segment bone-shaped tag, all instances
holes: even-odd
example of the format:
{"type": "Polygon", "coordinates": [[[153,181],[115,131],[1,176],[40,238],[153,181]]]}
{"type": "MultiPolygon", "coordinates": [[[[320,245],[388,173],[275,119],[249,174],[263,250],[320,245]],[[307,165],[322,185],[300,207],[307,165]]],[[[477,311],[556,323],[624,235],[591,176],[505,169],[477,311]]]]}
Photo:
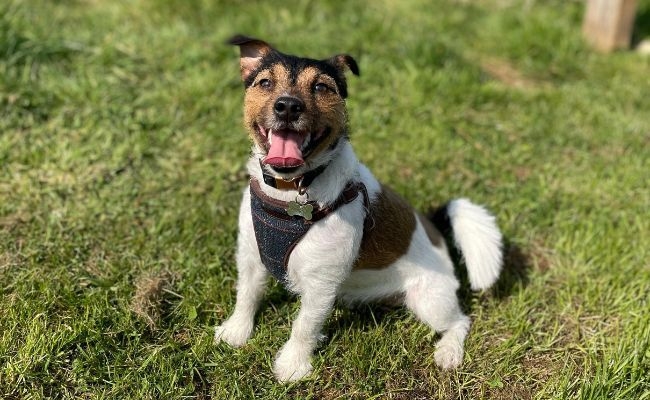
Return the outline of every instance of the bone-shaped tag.
{"type": "Polygon", "coordinates": [[[310,203],[302,204],[295,201],[289,202],[286,212],[290,216],[299,216],[307,220],[312,220],[312,215],[313,207],[310,203]]]}

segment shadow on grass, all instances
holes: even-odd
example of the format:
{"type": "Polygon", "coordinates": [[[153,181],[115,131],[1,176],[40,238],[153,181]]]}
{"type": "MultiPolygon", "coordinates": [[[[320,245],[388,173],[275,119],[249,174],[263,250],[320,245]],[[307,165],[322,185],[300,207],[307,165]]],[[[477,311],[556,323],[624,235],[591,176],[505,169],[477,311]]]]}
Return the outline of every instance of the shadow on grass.
{"type": "MultiPolygon", "coordinates": [[[[500,275],[495,285],[486,291],[487,294],[492,296],[498,300],[502,300],[509,297],[526,286],[529,281],[528,277],[531,267],[530,256],[523,250],[519,246],[504,238],[503,251],[503,267],[500,275]]],[[[459,300],[462,308],[465,313],[470,313],[472,306],[472,299],[477,296],[481,296],[481,294],[471,290],[469,280],[462,256],[453,244],[450,239],[447,239],[447,244],[456,268],[456,274],[462,284],[458,292],[459,300]]]]}
{"type": "Polygon", "coordinates": [[[528,277],[531,267],[531,257],[517,245],[506,239],[504,243],[504,260],[503,269],[500,277],[493,290],[497,298],[502,299],[508,297],[521,288],[526,287],[529,281],[528,277]]]}
{"type": "Polygon", "coordinates": [[[650,6],[644,8],[640,7],[637,11],[634,24],[632,42],[633,47],[635,47],[642,41],[646,39],[650,39],[650,6]]]}

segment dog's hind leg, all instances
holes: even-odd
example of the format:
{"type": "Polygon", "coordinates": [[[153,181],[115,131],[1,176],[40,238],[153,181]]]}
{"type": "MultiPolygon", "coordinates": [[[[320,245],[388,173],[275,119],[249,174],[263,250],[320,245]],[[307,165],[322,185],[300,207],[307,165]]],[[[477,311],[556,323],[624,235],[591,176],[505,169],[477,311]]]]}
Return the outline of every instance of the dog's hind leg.
{"type": "Polygon", "coordinates": [[[464,342],[470,326],[470,319],[463,314],[458,303],[456,292],[458,284],[453,276],[444,276],[425,273],[423,276],[406,289],[405,302],[406,306],[414,312],[417,317],[437,332],[441,332],[442,336],[436,347],[435,358],[437,365],[446,369],[455,368],[461,364],[464,351],[464,342]]]}

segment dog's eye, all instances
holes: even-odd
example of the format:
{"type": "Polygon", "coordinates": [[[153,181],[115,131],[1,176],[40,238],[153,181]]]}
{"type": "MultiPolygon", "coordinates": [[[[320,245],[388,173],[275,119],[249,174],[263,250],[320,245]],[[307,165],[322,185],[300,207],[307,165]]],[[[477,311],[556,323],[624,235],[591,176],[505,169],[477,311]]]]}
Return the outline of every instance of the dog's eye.
{"type": "Polygon", "coordinates": [[[261,79],[258,83],[259,86],[265,89],[270,89],[272,84],[270,79],[268,79],[264,78],[266,79],[261,79]]]}
{"type": "Polygon", "coordinates": [[[331,88],[325,84],[323,83],[317,83],[314,87],[314,91],[318,93],[323,93],[331,90],[331,88]]]}

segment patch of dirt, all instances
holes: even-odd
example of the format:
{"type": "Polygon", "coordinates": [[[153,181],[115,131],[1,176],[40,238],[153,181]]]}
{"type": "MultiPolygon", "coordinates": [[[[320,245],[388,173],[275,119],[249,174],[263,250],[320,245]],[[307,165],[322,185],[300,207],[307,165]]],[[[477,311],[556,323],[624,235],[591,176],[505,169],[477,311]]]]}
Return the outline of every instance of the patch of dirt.
{"type": "Polygon", "coordinates": [[[161,314],[161,307],[165,291],[172,287],[175,281],[179,278],[178,274],[164,269],[163,271],[151,272],[144,274],[138,278],[135,284],[136,290],[131,302],[130,309],[139,317],[145,321],[151,330],[155,329],[160,318],[161,314]]]}
{"type": "Polygon", "coordinates": [[[487,58],[480,62],[481,68],[490,76],[494,79],[510,87],[518,89],[536,89],[544,86],[543,82],[538,81],[525,76],[522,72],[518,70],[512,65],[508,61],[496,58],[487,58]]]}
{"type": "MultiPolygon", "coordinates": [[[[104,249],[100,248],[98,245],[91,249],[91,253],[87,260],[84,264],[84,270],[89,274],[94,277],[106,278],[109,274],[106,267],[107,264],[111,264],[113,262],[112,257],[109,256],[104,249]]],[[[90,284],[86,281],[84,281],[83,285],[90,284]]]]}
{"type": "Polygon", "coordinates": [[[24,239],[18,237],[15,241],[15,247],[11,248],[4,252],[0,252],[0,272],[16,267],[22,266],[25,262],[25,258],[22,254],[22,249],[24,245],[24,239]]]}
{"type": "Polygon", "coordinates": [[[558,353],[546,353],[529,351],[524,356],[521,362],[522,367],[526,374],[535,378],[536,381],[545,382],[551,380],[558,372],[562,371],[562,366],[557,356],[558,353]]]}
{"type": "Polygon", "coordinates": [[[541,239],[537,238],[531,242],[529,249],[529,256],[532,262],[534,267],[538,270],[542,272],[549,270],[553,264],[553,251],[543,243],[541,239]]]}
{"type": "Polygon", "coordinates": [[[523,399],[532,399],[536,391],[532,387],[525,385],[521,383],[516,383],[511,385],[506,385],[506,387],[501,388],[487,391],[487,398],[498,400],[523,399]]]}
{"type": "Polygon", "coordinates": [[[524,182],[528,181],[529,177],[531,177],[535,172],[532,168],[525,166],[518,166],[514,168],[513,172],[518,182],[524,183],[524,182]]]}
{"type": "Polygon", "coordinates": [[[2,271],[18,265],[18,258],[14,255],[10,253],[6,252],[4,253],[0,253],[0,271],[2,271]]]}
{"type": "Polygon", "coordinates": [[[8,231],[11,231],[18,227],[27,223],[32,220],[32,216],[26,212],[20,211],[12,214],[7,215],[0,217],[0,229],[4,229],[8,231]]]}
{"type": "Polygon", "coordinates": [[[183,329],[173,334],[173,339],[182,346],[187,346],[192,344],[194,339],[190,330],[188,329],[183,329]]]}

